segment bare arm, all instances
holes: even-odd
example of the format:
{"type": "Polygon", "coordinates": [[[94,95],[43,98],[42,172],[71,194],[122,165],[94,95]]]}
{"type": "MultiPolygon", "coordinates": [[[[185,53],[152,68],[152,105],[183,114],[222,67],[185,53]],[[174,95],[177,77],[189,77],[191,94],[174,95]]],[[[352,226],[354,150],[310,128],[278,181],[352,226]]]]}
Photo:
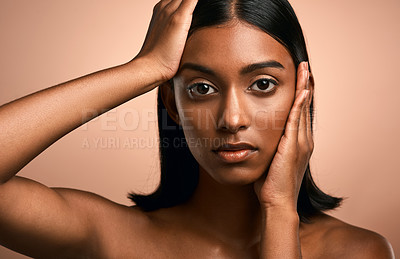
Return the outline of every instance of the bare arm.
{"type": "Polygon", "coordinates": [[[138,58],[126,64],[91,74],[35,93],[2,106],[0,110],[0,183],[5,183],[35,157],[57,140],[74,129],[96,116],[154,88],[157,84],[161,83],[162,78],[155,73],[151,62],[138,58]]]}
{"type": "Polygon", "coordinates": [[[263,216],[261,238],[262,242],[261,247],[261,253],[260,258],[301,258],[301,252],[299,234],[299,225],[300,221],[296,211],[290,211],[280,208],[270,208],[262,211],[263,216]]]}
{"type": "Polygon", "coordinates": [[[89,244],[93,242],[87,238],[96,231],[90,220],[95,215],[89,215],[87,211],[93,211],[93,203],[99,203],[94,199],[70,199],[71,192],[67,193],[54,190],[34,181],[14,176],[17,172],[35,157],[58,139],[83,123],[113,107],[118,105],[151,89],[157,83],[156,78],[145,70],[150,64],[143,63],[139,60],[135,60],[127,64],[99,72],[56,86],[52,87],[2,106],[0,110],[0,175],[1,179],[0,192],[0,243],[14,250],[36,257],[45,257],[68,253],[75,254],[83,251],[93,250],[89,244]]]}
{"type": "Polygon", "coordinates": [[[301,251],[299,233],[299,227],[300,221],[297,212],[297,200],[303,176],[313,149],[313,143],[310,126],[309,109],[310,102],[309,74],[307,64],[304,62],[299,65],[297,77],[296,96],[286,124],[284,133],[278,146],[278,149],[271,164],[267,175],[256,182],[254,186],[261,206],[262,215],[261,250],[260,258],[302,258],[301,251]]]}
{"type": "Polygon", "coordinates": [[[95,195],[83,192],[52,189],[34,181],[15,176],[23,167],[53,143],[66,134],[93,118],[133,98],[149,91],[158,85],[174,76],[177,71],[191,21],[191,16],[197,0],[162,0],[156,5],[150,27],[144,45],[136,58],[125,64],[97,72],[59,85],[48,88],[4,105],[0,107],[0,244],[35,257],[54,256],[60,253],[80,254],[94,251],[93,245],[96,238],[96,224],[103,223],[94,221],[96,214],[112,207],[111,203],[95,195]]]}

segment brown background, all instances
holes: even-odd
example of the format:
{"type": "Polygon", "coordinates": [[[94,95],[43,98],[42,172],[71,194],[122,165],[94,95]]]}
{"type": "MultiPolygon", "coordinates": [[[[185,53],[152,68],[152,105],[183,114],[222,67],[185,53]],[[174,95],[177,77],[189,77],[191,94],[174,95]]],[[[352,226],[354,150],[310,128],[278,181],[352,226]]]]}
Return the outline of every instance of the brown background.
{"type": "MultiPolygon", "coordinates": [[[[333,194],[348,197],[343,206],[332,214],[349,223],[376,231],[387,237],[394,247],[396,254],[400,254],[400,233],[397,221],[400,214],[399,161],[400,134],[399,103],[400,89],[398,79],[400,54],[400,0],[373,1],[359,0],[316,1],[312,0],[292,0],[293,4],[305,32],[310,52],[312,66],[316,81],[316,104],[315,149],[312,159],[312,170],[318,184],[325,190],[333,194]]],[[[0,104],[43,88],[93,72],[129,61],[140,49],[155,0],[84,1],[80,0],[58,1],[1,0],[0,5],[0,29],[1,33],[0,64],[0,104]]],[[[155,135],[155,92],[153,91],[119,107],[71,133],[48,149],[22,170],[21,175],[27,176],[51,186],[62,186],[83,189],[97,193],[117,202],[129,204],[125,194],[131,190],[150,192],[157,183],[159,170],[155,135]]],[[[25,258],[4,248],[0,248],[0,258],[25,258]]]]}

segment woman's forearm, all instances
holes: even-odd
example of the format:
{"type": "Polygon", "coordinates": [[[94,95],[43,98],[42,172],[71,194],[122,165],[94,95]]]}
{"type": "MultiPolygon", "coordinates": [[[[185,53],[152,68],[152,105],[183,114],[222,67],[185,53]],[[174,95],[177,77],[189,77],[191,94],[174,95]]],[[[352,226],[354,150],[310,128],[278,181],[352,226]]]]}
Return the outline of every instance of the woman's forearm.
{"type": "Polygon", "coordinates": [[[296,211],[280,208],[269,208],[263,210],[262,230],[261,237],[261,250],[260,257],[261,259],[286,258],[294,259],[301,258],[301,253],[299,235],[299,218],[296,211]]]}
{"type": "Polygon", "coordinates": [[[57,140],[74,129],[97,116],[137,96],[149,91],[162,82],[162,77],[156,73],[157,69],[150,64],[149,60],[139,58],[125,64],[93,73],[65,83],[45,89],[35,93],[16,100],[0,107],[0,184],[6,182],[35,157],[57,140]]]}

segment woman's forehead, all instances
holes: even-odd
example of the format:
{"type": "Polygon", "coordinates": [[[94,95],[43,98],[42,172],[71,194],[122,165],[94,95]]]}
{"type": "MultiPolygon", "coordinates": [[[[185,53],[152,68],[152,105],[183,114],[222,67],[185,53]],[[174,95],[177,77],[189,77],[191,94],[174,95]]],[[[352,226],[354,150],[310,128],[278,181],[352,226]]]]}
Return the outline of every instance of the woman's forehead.
{"type": "Polygon", "coordinates": [[[205,65],[208,67],[216,68],[231,67],[235,66],[242,67],[250,64],[271,61],[275,61],[283,65],[285,69],[290,70],[294,69],[293,59],[287,49],[280,43],[265,32],[258,28],[243,22],[235,22],[227,25],[202,28],[194,32],[188,39],[182,58],[181,65],[185,63],[193,63],[205,65]]]}

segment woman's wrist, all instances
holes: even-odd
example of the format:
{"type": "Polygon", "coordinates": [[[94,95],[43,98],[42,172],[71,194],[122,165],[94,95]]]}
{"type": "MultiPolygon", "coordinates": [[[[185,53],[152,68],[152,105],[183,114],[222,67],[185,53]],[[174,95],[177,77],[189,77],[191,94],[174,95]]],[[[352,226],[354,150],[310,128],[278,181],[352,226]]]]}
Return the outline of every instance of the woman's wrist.
{"type": "Polygon", "coordinates": [[[301,258],[301,252],[299,234],[299,229],[300,221],[297,212],[291,208],[287,207],[269,207],[262,210],[262,223],[261,246],[260,258],[301,258]]]}
{"type": "Polygon", "coordinates": [[[297,213],[297,200],[294,198],[288,198],[286,199],[275,199],[267,201],[260,201],[260,205],[262,210],[266,212],[269,211],[281,211],[292,212],[297,213]]]}
{"type": "Polygon", "coordinates": [[[141,71],[143,76],[146,80],[147,85],[152,88],[158,86],[172,78],[171,73],[169,73],[153,58],[146,56],[138,56],[131,60],[131,61],[126,64],[131,67],[133,72],[137,75],[138,71],[141,71]]]}
{"type": "Polygon", "coordinates": [[[299,224],[299,216],[296,210],[294,209],[290,206],[270,206],[262,208],[262,211],[263,219],[278,220],[278,221],[291,222],[295,224],[299,224]]]}

